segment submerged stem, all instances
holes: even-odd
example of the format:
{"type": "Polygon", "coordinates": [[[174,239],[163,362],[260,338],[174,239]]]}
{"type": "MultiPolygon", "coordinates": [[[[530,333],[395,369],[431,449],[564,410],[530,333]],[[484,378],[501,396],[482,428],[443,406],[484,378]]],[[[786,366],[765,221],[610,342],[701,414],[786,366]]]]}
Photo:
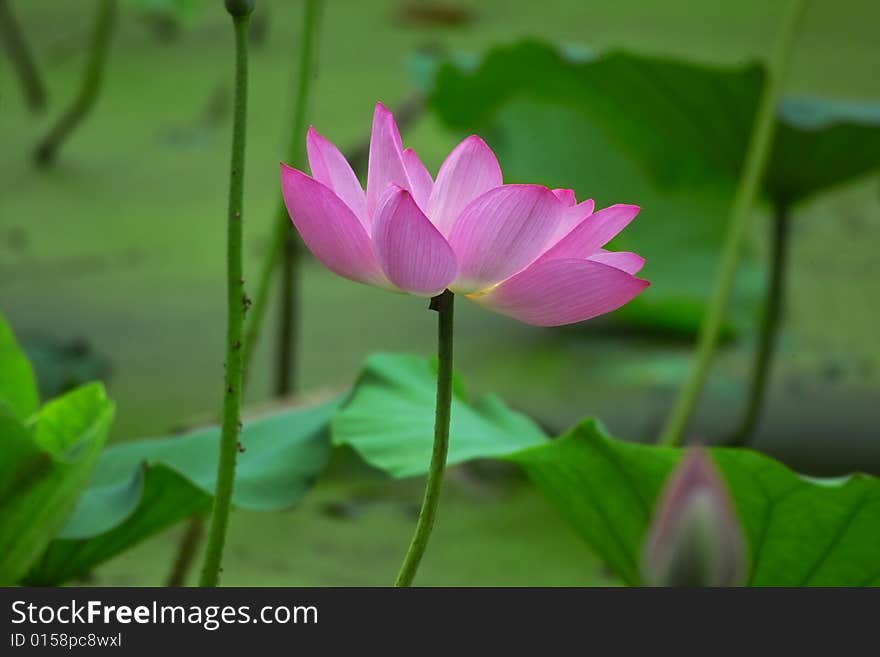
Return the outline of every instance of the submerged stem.
{"type": "Polygon", "coordinates": [[[434,442],[422,505],[420,511],[415,532],[395,582],[396,587],[408,587],[412,583],[427,545],[433,526],[440,493],[447,456],[451,415],[452,383],[454,294],[448,290],[431,299],[430,308],[438,312],[438,374],[435,417],[434,442]]]}
{"type": "Polygon", "coordinates": [[[659,439],[660,444],[679,445],[693,413],[709,371],[716,348],[725,313],[733,291],[742,248],[758,187],[767,164],[776,123],[775,116],[782,85],[782,79],[787,69],[797,30],[805,5],[804,0],[791,0],[785,19],[778,35],[774,54],[769,67],[767,80],[755,119],[743,169],[731,209],[729,223],[714,287],[700,327],[695,354],[687,377],[671,410],[659,439]]]}
{"type": "Polygon", "coordinates": [[[301,305],[300,294],[300,246],[298,238],[288,229],[284,236],[280,256],[280,306],[278,320],[278,348],[276,360],[277,369],[274,393],[280,397],[286,396],[296,391],[298,366],[297,359],[297,338],[300,320],[299,313],[301,305]]]}
{"type": "Polygon", "coordinates": [[[191,568],[196,558],[198,550],[204,531],[204,515],[200,513],[193,516],[187,521],[185,530],[179,541],[176,556],[171,570],[166,581],[165,587],[181,587],[185,585],[191,568]]]}
{"type": "Polygon", "coordinates": [[[242,223],[248,76],[247,44],[249,12],[233,15],[236,50],[233,132],[228,209],[227,238],[227,323],[225,375],[219,460],[213,508],[200,586],[214,586],[218,584],[233,489],[240,423],[240,413],[242,378],[242,336],[245,301],[242,259],[242,223]]]}
{"type": "Polygon", "coordinates": [[[48,166],[53,164],[62,143],[86,117],[94,105],[103,82],[110,41],[115,23],[117,8],[117,0],[100,0],[84,75],[77,98],[53,126],[34,151],[34,161],[39,166],[48,166]]]}
{"type": "Polygon", "coordinates": [[[752,436],[760,419],[765,397],[765,392],[772,364],[785,294],[790,219],[787,204],[783,201],[777,200],[772,223],[771,254],[771,269],[752,370],[747,404],[736,430],[727,442],[732,445],[745,445],[752,436]]]}
{"type": "MultiPolygon", "coordinates": [[[[298,365],[296,357],[299,300],[298,261],[300,247],[298,238],[292,228],[283,201],[279,201],[276,221],[284,227],[280,252],[281,274],[278,347],[275,392],[278,396],[288,395],[295,390],[298,365]]],[[[305,149],[304,145],[312,78],[314,74],[315,47],[321,0],[306,0],[299,57],[298,86],[294,109],[291,138],[288,153],[288,161],[297,168],[302,168],[305,149]]]]}
{"type": "Polygon", "coordinates": [[[35,60],[22,30],[6,0],[0,0],[0,39],[6,50],[13,68],[18,78],[28,105],[32,112],[42,111],[46,104],[46,92],[35,60]]]}

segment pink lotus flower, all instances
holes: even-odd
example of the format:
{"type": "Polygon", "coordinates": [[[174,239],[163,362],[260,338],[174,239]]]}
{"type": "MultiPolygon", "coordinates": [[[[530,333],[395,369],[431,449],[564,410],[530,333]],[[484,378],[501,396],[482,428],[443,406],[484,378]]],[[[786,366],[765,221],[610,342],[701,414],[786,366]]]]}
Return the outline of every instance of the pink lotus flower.
{"type": "Polygon", "coordinates": [[[392,114],[379,102],[374,112],[366,192],[340,150],[310,127],[306,145],[312,176],[281,164],[281,182],[286,207],[301,237],[316,258],[336,274],[355,281],[420,296],[433,297],[447,288],[495,311],[532,325],[552,326],[578,322],[615,310],[636,296],[649,283],[634,276],[645,263],[636,253],[606,251],[602,247],[636,217],[638,206],[617,204],[594,213],[592,199],[578,204],[572,190],[520,184],[503,184],[500,167],[491,149],[477,136],[466,137],[447,157],[434,180],[413,149],[404,149],[392,114]]]}

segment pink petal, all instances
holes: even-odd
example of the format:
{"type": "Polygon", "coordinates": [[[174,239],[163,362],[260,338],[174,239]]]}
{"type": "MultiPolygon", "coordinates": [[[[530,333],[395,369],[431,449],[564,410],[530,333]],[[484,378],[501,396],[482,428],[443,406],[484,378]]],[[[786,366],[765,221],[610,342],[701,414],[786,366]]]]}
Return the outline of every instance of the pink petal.
{"type": "Polygon", "coordinates": [[[579,204],[573,205],[565,209],[564,219],[560,224],[550,244],[554,244],[569,233],[585,219],[593,213],[594,207],[594,200],[588,199],[579,204]]]}
{"type": "Polygon", "coordinates": [[[639,206],[618,204],[609,207],[594,213],[585,218],[547,252],[543,257],[547,259],[552,259],[573,257],[586,258],[595,253],[621,231],[635,217],[639,210],[639,206]]]}
{"type": "Polygon", "coordinates": [[[313,178],[330,189],[346,204],[365,226],[369,225],[366,211],[365,196],[364,191],[349,163],[337,147],[317,132],[314,128],[310,126],[307,136],[306,144],[309,162],[313,178]]]}
{"type": "Polygon", "coordinates": [[[466,293],[481,290],[490,287],[523,269],[543,253],[563,218],[564,208],[548,188],[535,185],[504,185],[485,193],[467,206],[453,227],[449,242],[458,257],[460,266],[459,276],[452,287],[456,291],[466,293]]]}
{"type": "Polygon", "coordinates": [[[456,257],[448,242],[418,207],[409,191],[392,185],[380,202],[373,222],[373,245],[377,258],[389,280],[400,289],[417,295],[434,296],[443,291],[456,275],[458,266],[456,257]]]}
{"type": "Polygon", "coordinates": [[[366,209],[370,218],[374,215],[379,198],[386,190],[389,184],[393,183],[405,189],[412,189],[403,159],[402,144],[397,126],[392,115],[382,103],[377,103],[374,113],[370,146],[366,194],[366,209]]]}
{"type": "Polygon", "coordinates": [[[473,297],[475,301],[495,311],[515,318],[525,323],[540,326],[556,326],[583,321],[614,310],[631,300],[648,285],[647,281],[636,278],[621,270],[595,261],[573,258],[548,260],[542,259],[518,274],[505,281],[485,295],[473,297]]]}
{"type": "Polygon", "coordinates": [[[572,189],[558,188],[551,191],[555,194],[560,201],[561,201],[567,206],[574,206],[576,203],[576,197],[574,192],[572,189]]]}
{"type": "Polygon", "coordinates": [[[619,269],[633,275],[642,269],[645,263],[645,259],[637,254],[630,252],[612,252],[602,250],[590,256],[589,260],[602,263],[619,269]]]}
{"type": "Polygon", "coordinates": [[[460,214],[468,204],[482,194],[502,184],[502,174],[495,155],[482,139],[474,135],[465,139],[456,146],[440,167],[428,204],[427,214],[443,235],[448,236],[460,214]]]}
{"type": "Polygon", "coordinates": [[[408,148],[403,151],[403,160],[412,186],[411,191],[414,198],[419,207],[424,210],[428,207],[428,202],[434,183],[427,169],[413,149],[408,148]]]}
{"type": "Polygon", "coordinates": [[[348,206],[326,186],[303,173],[282,163],[281,168],[282,193],[288,213],[306,245],[319,261],[336,274],[352,280],[377,285],[388,285],[374,256],[369,237],[361,223],[348,206]]]}

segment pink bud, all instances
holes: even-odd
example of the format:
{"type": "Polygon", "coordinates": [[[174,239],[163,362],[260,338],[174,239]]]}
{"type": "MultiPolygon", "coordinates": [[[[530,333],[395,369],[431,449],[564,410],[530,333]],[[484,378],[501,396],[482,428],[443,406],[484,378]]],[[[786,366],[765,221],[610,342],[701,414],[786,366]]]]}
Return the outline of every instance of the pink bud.
{"type": "Polygon", "coordinates": [[[644,549],[642,568],[645,583],[652,586],[737,586],[743,583],[747,571],[746,545],[725,483],[705,450],[701,448],[692,448],[683,457],[668,479],[655,512],[644,549]]]}

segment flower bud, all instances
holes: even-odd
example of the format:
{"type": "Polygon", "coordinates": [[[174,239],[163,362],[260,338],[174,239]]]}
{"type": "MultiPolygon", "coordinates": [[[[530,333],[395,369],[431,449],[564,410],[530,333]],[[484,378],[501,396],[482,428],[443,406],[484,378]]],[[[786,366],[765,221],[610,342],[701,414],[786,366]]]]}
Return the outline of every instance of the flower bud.
{"type": "Polygon", "coordinates": [[[255,0],[225,0],[225,5],[227,12],[233,16],[238,17],[247,16],[254,10],[255,0]]]}
{"type": "Polygon", "coordinates": [[[687,452],[669,477],[655,511],[644,550],[642,568],[645,583],[652,586],[696,586],[713,587],[742,585],[746,572],[746,545],[729,494],[721,476],[705,450],[695,447],[687,452]]]}

